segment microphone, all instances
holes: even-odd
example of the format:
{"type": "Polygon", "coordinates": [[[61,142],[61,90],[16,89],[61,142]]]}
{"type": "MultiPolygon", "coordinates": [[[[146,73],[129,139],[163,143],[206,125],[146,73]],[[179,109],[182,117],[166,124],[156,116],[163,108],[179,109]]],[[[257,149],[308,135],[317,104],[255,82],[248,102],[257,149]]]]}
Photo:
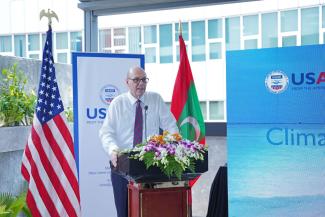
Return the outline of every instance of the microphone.
{"type": "Polygon", "coordinates": [[[145,132],[145,140],[147,140],[147,117],[148,105],[146,105],[144,106],[145,114],[144,127],[145,129],[144,128],[145,132]]]}

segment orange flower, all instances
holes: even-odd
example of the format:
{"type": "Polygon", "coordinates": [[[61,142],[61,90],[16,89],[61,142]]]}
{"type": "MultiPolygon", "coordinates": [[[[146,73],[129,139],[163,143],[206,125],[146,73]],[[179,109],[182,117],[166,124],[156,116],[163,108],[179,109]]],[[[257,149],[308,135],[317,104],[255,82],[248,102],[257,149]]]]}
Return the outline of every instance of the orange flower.
{"type": "Polygon", "coordinates": [[[156,136],[152,136],[150,139],[150,141],[153,141],[159,144],[165,144],[164,138],[163,135],[154,135],[156,136]]]}
{"type": "Polygon", "coordinates": [[[173,138],[177,141],[178,141],[182,140],[182,136],[178,133],[174,133],[173,135],[172,133],[173,138]]]}

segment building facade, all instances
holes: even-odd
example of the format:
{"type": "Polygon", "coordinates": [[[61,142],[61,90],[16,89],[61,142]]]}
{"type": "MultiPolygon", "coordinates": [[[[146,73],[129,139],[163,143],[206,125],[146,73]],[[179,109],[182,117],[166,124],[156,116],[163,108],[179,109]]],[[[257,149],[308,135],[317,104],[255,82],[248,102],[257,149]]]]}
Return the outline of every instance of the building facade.
{"type": "MultiPolygon", "coordinates": [[[[173,87],[179,64],[179,45],[178,41],[179,29],[179,23],[181,23],[183,37],[187,46],[187,52],[190,61],[203,114],[206,122],[226,122],[227,118],[226,109],[226,52],[234,50],[255,49],[320,44],[324,44],[325,30],[325,1],[321,0],[261,0],[261,1],[199,7],[107,16],[99,17],[98,22],[99,30],[98,51],[112,53],[128,53],[145,54],[146,70],[149,77],[148,89],[161,93],[167,104],[171,101],[173,87]]],[[[8,22],[1,22],[0,35],[0,54],[30,58],[40,59],[46,30],[47,29],[46,20],[39,21],[39,13],[41,9],[50,8],[57,12],[60,22],[53,21],[53,46],[55,62],[71,63],[71,52],[80,52],[84,50],[83,13],[77,6],[78,0],[62,1],[20,0],[3,0],[0,8],[2,20],[8,20],[8,22]]]]}

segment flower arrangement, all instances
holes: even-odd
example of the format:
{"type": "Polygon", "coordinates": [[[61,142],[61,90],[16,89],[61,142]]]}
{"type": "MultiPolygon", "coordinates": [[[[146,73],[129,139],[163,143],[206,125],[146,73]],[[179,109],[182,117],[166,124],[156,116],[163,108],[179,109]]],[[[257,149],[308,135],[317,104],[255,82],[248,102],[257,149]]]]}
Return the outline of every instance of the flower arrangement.
{"type": "Polygon", "coordinates": [[[187,169],[194,173],[196,160],[204,160],[204,153],[207,152],[207,146],[202,145],[195,141],[190,141],[182,138],[181,134],[171,134],[167,131],[163,131],[163,135],[157,135],[151,136],[146,142],[137,145],[133,148],[126,151],[129,153],[131,153],[130,158],[139,160],[144,162],[147,169],[152,166],[158,166],[162,172],[169,177],[176,176],[179,180],[183,173],[187,169]]]}

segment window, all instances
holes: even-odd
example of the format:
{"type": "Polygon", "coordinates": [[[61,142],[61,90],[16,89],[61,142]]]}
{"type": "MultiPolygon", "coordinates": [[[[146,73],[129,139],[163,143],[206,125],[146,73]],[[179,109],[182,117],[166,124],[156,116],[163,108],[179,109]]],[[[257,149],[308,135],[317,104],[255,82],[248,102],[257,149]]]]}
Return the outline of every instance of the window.
{"type": "Polygon", "coordinates": [[[111,44],[112,46],[111,41],[112,38],[111,33],[111,29],[103,29],[105,30],[100,30],[99,33],[99,50],[103,52],[111,52],[111,44]]]}
{"type": "Polygon", "coordinates": [[[44,47],[46,39],[46,34],[42,34],[42,50],[44,50],[44,47]]]}
{"type": "Polygon", "coordinates": [[[222,19],[212,19],[214,20],[209,20],[208,23],[208,37],[209,39],[218,38],[222,38],[223,36],[223,32],[222,19]]]}
{"type": "Polygon", "coordinates": [[[82,51],[82,32],[70,32],[70,50],[73,51],[82,51]]]}
{"type": "Polygon", "coordinates": [[[282,11],[281,14],[281,32],[285,32],[296,31],[298,30],[298,27],[297,10],[291,10],[289,11],[282,11]]]}
{"type": "Polygon", "coordinates": [[[126,34],[126,29],[124,28],[118,28],[114,29],[114,46],[125,46],[126,44],[126,38],[125,40],[126,34]]]}
{"type": "Polygon", "coordinates": [[[212,120],[224,120],[224,101],[210,101],[209,104],[209,119],[212,120]]]}
{"type": "Polygon", "coordinates": [[[256,49],[258,48],[259,32],[259,16],[257,15],[250,15],[246,16],[243,16],[243,22],[242,43],[243,47],[241,48],[248,49],[256,49]]]}
{"type": "Polygon", "coordinates": [[[282,45],[283,47],[292,46],[296,46],[297,40],[296,41],[296,36],[286,36],[282,38],[282,45]]]}
{"type": "Polygon", "coordinates": [[[221,59],[222,57],[222,43],[220,42],[216,42],[212,43],[209,43],[209,58],[212,59],[221,59]]]}
{"type": "Polygon", "coordinates": [[[253,35],[257,35],[258,33],[259,26],[258,21],[258,15],[252,15],[248,16],[243,16],[243,34],[244,36],[253,35]]]}
{"type": "Polygon", "coordinates": [[[209,59],[221,59],[223,50],[222,48],[223,40],[223,20],[221,19],[211,19],[213,20],[208,20],[208,37],[209,55],[209,59]]]}
{"type": "Polygon", "coordinates": [[[141,53],[141,28],[139,27],[129,27],[128,30],[128,40],[129,52],[132,53],[141,53]]]}
{"type": "Polygon", "coordinates": [[[68,61],[67,53],[58,53],[57,56],[57,62],[62,63],[67,63],[68,61]]]}
{"type": "Polygon", "coordinates": [[[172,25],[170,24],[166,24],[164,25],[160,25],[159,28],[159,37],[160,55],[160,63],[171,63],[173,62],[172,47],[172,25]]]}
{"type": "Polygon", "coordinates": [[[232,18],[226,18],[226,50],[239,50],[240,48],[240,21],[239,17],[234,17],[232,18]]]}
{"type": "Polygon", "coordinates": [[[154,48],[145,48],[145,59],[147,63],[155,63],[156,61],[156,49],[154,48]]]}
{"type": "Polygon", "coordinates": [[[68,49],[68,33],[66,32],[62,32],[64,33],[56,33],[56,49],[68,49]]]}
{"type": "Polygon", "coordinates": [[[12,50],[12,37],[10,36],[0,36],[0,52],[11,52],[12,50]]]}
{"type": "Polygon", "coordinates": [[[14,38],[14,44],[15,52],[15,56],[22,57],[26,57],[26,39],[25,35],[15,35],[14,38]]]}
{"type": "MultiPolygon", "coordinates": [[[[183,22],[181,23],[182,31],[182,36],[184,40],[184,41],[188,41],[189,39],[189,33],[188,26],[188,22],[183,22]]],[[[175,23],[175,41],[178,41],[179,39],[179,23],[175,23]]]]}
{"type": "Polygon", "coordinates": [[[318,44],[319,42],[319,11],[318,7],[314,7],[316,8],[311,8],[301,9],[301,45],[305,45],[318,44]]]}
{"type": "Polygon", "coordinates": [[[145,26],[144,29],[144,42],[145,44],[149,44],[156,43],[157,41],[157,33],[156,26],[154,25],[150,26],[145,26]]]}
{"type": "Polygon", "coordinates": [[[200,106],[204,121],[205,120],[207,120],[207,102],[205,101],[201,101],[200,104],[200,106]]]}
{"type": "Polygon", "coordinates": [[[322,28],[325,28],[325,6],[322,6],[322,28]]]}
{"type": "Polygon", "coordinates": [[[244,49],[256,49],[258,48],[257,39],[248,39],[250,40],[245,40],[244,43],[244,49]]]}
{"type": "Polygon", "coordinates": [[[198,61],[205,61],[205,22],[203,21],[194,21],[196,22],[192,22],[192,35],[191,33],[192,39],[192,60],[193,62],[198,61]]]}
{"type": "Polygon", "coordinates": [[[29,35],[28,36],[28,51],[39,51],[40,49],[40,38],[39,34],[31,34],[29,35]]]}
{"type": "Polygon", "coordinates": [[[277,47],[278,45],[278,30],[277,13],[265,13],[267,14],[262,14],[262,47],[265,48],[277,47]]]}
{"type": "Polygon", "coordinates": [[[157,27],[154,25],[150,25],[152,26],[145,26],[143,30],[144,32],[144,47],[146,63],[156,63],[156,55],[157,31],[157,27]]]}

